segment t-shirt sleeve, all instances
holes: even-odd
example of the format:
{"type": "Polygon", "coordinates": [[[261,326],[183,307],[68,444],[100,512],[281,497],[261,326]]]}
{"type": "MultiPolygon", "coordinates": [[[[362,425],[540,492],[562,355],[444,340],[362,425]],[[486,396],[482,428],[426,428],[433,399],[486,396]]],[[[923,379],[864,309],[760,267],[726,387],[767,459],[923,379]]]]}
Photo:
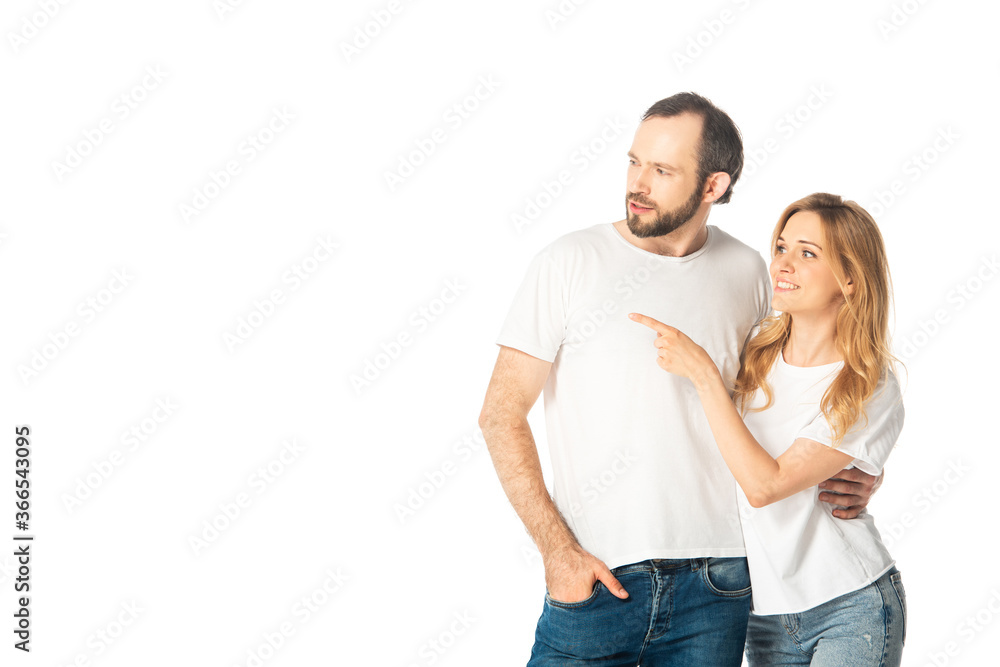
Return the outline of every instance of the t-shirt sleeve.
{"type": "MultiPolygon", "coordinates": [[[[900,388],[894,374],[889,371],[879,383],[873,395],[865,405],[867,422],[862,418],[844,438],[837,449],[854,457],[853,466],[871,475],[880,475],[903,427],[904,411],[900,388]]],[[[832,444],[832,431],[826,418],[821,412],[813,421],[799,432],[797,437],[806,438],[828,446],[832,444]]]]}
{"type": "Polygon", "coordinates": [[[744,339],[740,354],[740,361],[742,366],[747,345],[760,331],[763,320],[772,315],[771,304],[771,298],[772,294],[769,273],[759,254],[756,259],[755,268],[757,275],[757,304],[756,321],[744,339]]]}
{"type": "Polygon", "coordinates": [[[547,248],[537,255],[530,264],[523,281],[515,296],[497,341],[498,345],[514,348],[540,359],[553,362],[566,335],[567,301],[566,277],[558,262],[547,248]]]}
{"type": "Polygon", "coordinates": [[[766,263],[761,259],[758,263],[758,291],[759,295],[758,312],[758,324],[767,317],[771,315],[772,289],[770,275],[766,263]]]}

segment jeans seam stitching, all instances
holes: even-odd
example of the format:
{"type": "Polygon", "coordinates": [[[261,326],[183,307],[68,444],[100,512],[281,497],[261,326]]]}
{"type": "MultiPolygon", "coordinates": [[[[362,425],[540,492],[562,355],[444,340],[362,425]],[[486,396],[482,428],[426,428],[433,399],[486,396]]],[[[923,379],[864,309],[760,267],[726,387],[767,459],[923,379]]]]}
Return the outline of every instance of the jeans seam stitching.
{"type": "Polygon", "coordinates": [[[643,654],[649,645],[651,640],[651,634],[655,625],[661,592],[661,586],[655,570],[649,573],[653,586],[653,591],[649,625],[638,654],[637,659],[641,664],[643,654]]]}
{"type": "Polygon", "coordinates": [[[719,596],[729,598],[743,597],[749,594],[752,590],[752,584],[744,589],[736,591],[723,591],[715,587],[711,582],[709,575],[709,564],[707,558],[705,564],[702,570],[702,578],[710,591],[719,596]]]}
{"type": "Polygon", "coordinates": [[[879,663],[880,667],[885,666],[890,646],[890,644],[888,640],[892,629],[892,620],[888,610],[888,603],[886,593],[884,590],[884,578],[876,582],[876,587],[879,593],[882,603],[882,613],[884,621],[883,649],[879,663]]]}
{"type": "MultiPolygon", "coordinates": [[[[668,581],[667,594],[666,598],[667,602],[667,610],[664,619],[664,627],[663,631],[657,634],[650,636],[650,641],[655,641],[669,632],[672,619],[673,604],[674,592],[675,588],[673,575],[668,581]]],[[[651,630],[652,632],[653,626],[652,625],[651,630]]]]}
{"type": "Polygon", "coordinates": [[[812,656],[812,652],[806,650],[805,648],[796,636],[799,629],[798,614],[787,615],[783,615],[783,625],[787,633],[798,651],[805,656],[812,656]],[[794,625],[794,628],[789,626],[790,623],[794,625]]]}
{"type": "Polygon", "coordinates": [[[900,606],[902,622],[901,643],[905,646],[906,625],[907,619],[906,619],[905,594],[900,594],[900,591],[897,585],[902,586],[901,575],[898,572],[890,576],[890,583],[900,606]]]}

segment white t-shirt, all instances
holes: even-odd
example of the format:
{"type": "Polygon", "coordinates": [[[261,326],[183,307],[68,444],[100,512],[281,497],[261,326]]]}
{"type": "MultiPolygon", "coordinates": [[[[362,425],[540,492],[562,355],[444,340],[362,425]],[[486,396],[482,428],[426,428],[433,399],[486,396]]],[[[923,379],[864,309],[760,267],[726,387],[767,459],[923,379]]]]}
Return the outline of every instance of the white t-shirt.
{"type": "Polygon", "coordinates": [[[752,327],[769,311],[770,285],[764,262],[758,253],[714,226],[709,226],[705,246],[685,257],[665,257],[640,249],[626,240],[611,224],[601,224],[560,237],[534,257],[496,343],[554,363],[543,391],[546,425],[554,477],[553,498],[583,548],[613,567],[653,558],[744,556],[734,481],[718,451],[697,394],[689,380],[664,372],[656,363],[655,332],[627,318],[630,312],[640,312],[680,329],[708,351],[731,387],[739,368],[739,354],[752,327]]]}
{"type": "MultiPolygon", "coordinates": [[[[753,612],[759,615],[799,613],[872,583],[895,564],[882,542],[871,515],[865,512],[852,521],[833,517],[830,506],[818,500],[820,489],[813,487],[762,508],[752,508],[741,488],[737,490],[752,586],[753,612]]],[[[774,403],[767,410],[745,414],[745,423],[758,442],[776,459],[799,438],[806,438],[827,446],[832,444],[831,429],[820,408],[821,397],[842,367],[843,362],[811,367],[789,366],[779,354],[768,381],[774,393],[774,403]]],[[[872,475],[879,475],[902,429],[904,413],[898,380],[888,371],[865,406],[867,425],[863,417],[845,437],[837,449],[854,457],[853,466],[872,475]]],[[[764,405],[764,395],[759,389],[749,404],[752,408],[764,405]]]]}

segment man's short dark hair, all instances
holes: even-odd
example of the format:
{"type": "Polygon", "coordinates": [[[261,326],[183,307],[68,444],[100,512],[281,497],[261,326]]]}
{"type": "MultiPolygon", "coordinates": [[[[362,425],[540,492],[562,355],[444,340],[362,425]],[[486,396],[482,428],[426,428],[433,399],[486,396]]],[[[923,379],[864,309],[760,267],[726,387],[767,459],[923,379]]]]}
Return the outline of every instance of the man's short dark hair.
{"type": "Polygon", "coordinates": [[[743,149],[741,133],[730,117],[706,98],[693,92],[683,92],[659,101],[650,107],[642,117],[643,121],[651,117],[672,117],[687,113],[694,114],[702,118],[703,123],[700,143],[698,150],[699,181],[703,183],[711,173],[722,172],[729,174],[731,180],[728,189],[714,203],[723,204],[729,202],[733,187],[741,175],[743,164],[743,149]]]}

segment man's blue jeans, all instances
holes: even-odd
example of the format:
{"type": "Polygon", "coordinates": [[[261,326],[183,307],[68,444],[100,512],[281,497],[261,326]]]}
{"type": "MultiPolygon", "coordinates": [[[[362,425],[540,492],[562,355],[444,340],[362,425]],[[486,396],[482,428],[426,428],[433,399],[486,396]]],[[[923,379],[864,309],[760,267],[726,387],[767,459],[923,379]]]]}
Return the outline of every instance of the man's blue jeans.
{"type": "Polygon", "coordinates": [[[544,608],[537,626],[529,667],[565,667],[571,665],[586,665],[590,667],[649,667],[684,666],[740,667],[742,660],[751,598],[750,578],[745,558],[651,559],[611,570],[630,595],[623,601],[612,594],[598,581],[590,597],[580,602],[564,603],[553,600],[546,594],[544,608]]]}

